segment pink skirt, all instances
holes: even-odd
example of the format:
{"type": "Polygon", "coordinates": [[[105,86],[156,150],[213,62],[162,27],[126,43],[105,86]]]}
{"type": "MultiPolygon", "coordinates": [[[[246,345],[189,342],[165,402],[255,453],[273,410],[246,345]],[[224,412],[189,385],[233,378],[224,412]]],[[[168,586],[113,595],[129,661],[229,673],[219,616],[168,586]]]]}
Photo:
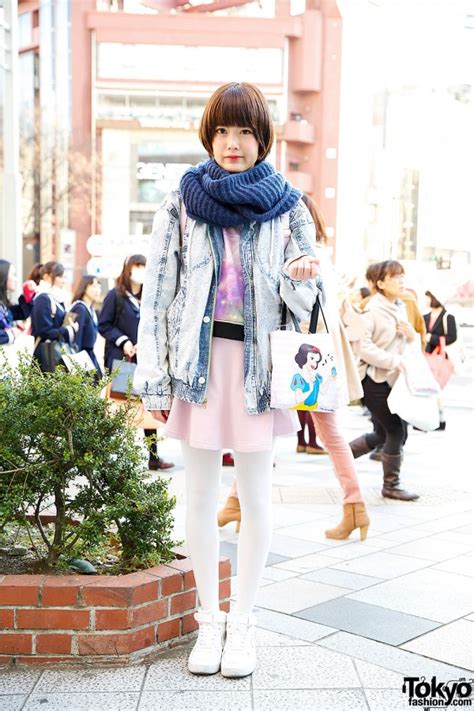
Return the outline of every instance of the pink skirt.
{"type": "Polygon", "coordinates": [[[245,410],[243,368],[244,359],[243,342],[213,337],[212,344],[210,370],[206,405],[193,404],[174,398],[168,420],[165,427],[165,434],[169,437],[185,441],[192,447],[215,450],[228,449],[244,452],[264,451],[272,449],[275,436],[293,434],[301,428],[296,413],[284,410],[273,410],[259,415],[249,415],[245,410]]]}

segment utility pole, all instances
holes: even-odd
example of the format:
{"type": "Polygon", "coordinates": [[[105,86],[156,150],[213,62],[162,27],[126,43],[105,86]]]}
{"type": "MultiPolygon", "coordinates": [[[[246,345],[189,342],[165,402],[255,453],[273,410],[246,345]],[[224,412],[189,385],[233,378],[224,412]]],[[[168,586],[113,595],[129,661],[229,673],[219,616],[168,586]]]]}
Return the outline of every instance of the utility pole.
{"type": "Polygon", "coordinates": [[[3,76],[4,101],[3,112],[3,162],[4,166],[2,220],[0,236],[0,257],[8,260],[15,266],[20,282],[23,277],[23,251],[21,221],[21,185],[19,165],[19,148],[18,51],[18,0],[0,0],[0,10],[3,5],[3,18],[0,22],[0,66],[3,76]]]}

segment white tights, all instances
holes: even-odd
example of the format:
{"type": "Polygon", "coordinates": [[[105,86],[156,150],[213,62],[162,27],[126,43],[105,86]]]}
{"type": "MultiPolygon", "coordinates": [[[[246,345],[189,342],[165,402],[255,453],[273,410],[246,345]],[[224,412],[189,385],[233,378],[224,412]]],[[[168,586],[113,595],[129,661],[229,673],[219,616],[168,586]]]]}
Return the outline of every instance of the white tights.
{"type": "MultiPolygon", "coordinates": [[[[195,448],[182,441],[182,448],[185,466],[187,507],[186,516],[186,536],[192,561],[201,607],[207,611],[219,611],[219,538],[217,516],[221,477],[222,450],[208,450],[195,448]]],[[[272,491],[273,451],[245,453],[234,451],[234,457],[242,520],[238,544],[237,594],[236,611],[250,614],[254,606],[258,588],[268,555],[272,534],[272,491]]]]}

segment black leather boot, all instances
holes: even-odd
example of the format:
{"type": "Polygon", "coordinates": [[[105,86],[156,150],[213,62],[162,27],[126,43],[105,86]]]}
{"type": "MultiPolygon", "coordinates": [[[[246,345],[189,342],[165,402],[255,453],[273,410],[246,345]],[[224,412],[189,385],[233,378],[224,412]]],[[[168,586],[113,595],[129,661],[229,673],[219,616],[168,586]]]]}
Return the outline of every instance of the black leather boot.
{"type": "Polygon", "coordinates": [[[370,447],[367,441],[366,435],[362,435],[349,443],[354,459],[355,459],[366,454],[374,449],[373,447],[370,447]]]}
{"type": "Polygon", "coordinates": [[[382,458],[383,474],[384,478],[383,483],[382,496],[389,498],[405,501],[413,501],[418,499],[419,495],[405,490],[400,487],[400,471],[402,460],[402,455],[389,455],[382,451],[382,458]]]}

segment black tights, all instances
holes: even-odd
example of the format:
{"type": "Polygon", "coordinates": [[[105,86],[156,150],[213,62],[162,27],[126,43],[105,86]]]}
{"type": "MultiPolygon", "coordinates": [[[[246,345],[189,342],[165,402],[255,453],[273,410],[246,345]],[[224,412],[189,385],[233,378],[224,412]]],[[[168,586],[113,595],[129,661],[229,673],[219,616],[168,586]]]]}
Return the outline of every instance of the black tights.
{"type": "Polygon", "coordinates": [[[375,382],[367,375],[362,382],[364,393],[364,403],[371,413],[374,428],[373,432],[366,434],[366,440],[371,449],[383,444],[383,450],[386,454],[395,455],[401,454],[402,448],[406,438],[406,423],[397,415],[391,413],[387,404],[387,399],[391,389],[387,382],[377,383],[375,382]]]}

